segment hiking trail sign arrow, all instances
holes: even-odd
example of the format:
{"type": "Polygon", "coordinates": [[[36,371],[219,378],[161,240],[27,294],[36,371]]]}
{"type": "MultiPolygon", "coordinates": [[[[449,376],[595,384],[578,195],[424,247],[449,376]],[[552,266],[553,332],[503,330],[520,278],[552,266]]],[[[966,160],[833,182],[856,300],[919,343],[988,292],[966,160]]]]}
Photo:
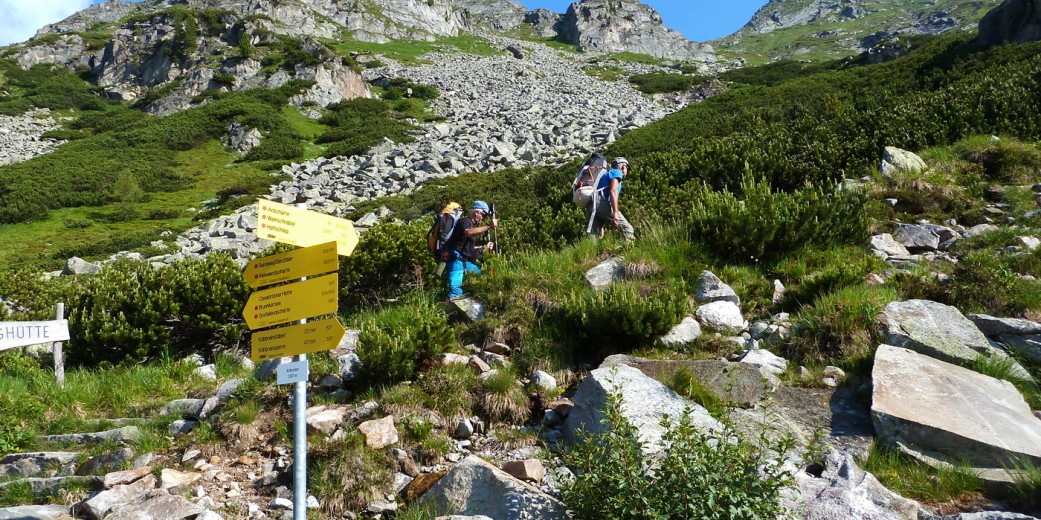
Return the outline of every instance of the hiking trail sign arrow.
{"type": "Polygon", "coordinates": [[[336,318],[329,318],[306,323],[254,332],[251,339],[251,359],[256,362],[302,354],[307,354],[331,350],[337,346],[345,333],[345,329],[336,318]]]}
{"type": "Polygon", "coordinates": [[[289,251],[268,256],[251,261],[244,271],[243,276],[247,284],[254,288],[265,286],[324,273],[332,272],[338,269],[337,243],[332,241],[327,243],[289,251]]]}
{"type": "Polygon", "coordinates": [[[259,238],[302,247],[306,247],[333,241],[337,243],[339,255],[350,256],[359,241],[359,236],[350,220],[340,218],[260,198],[258,202],[258,224],[255,232],[259,238]]]}
{"type": "Polygon", "coordinates": [[[251,330],[264,328],[287,323],[315,316],[337,312],[338,301],[338,275],[334,273],[307,280],[253,292],[243,310],[243,317],[251,330]]]}

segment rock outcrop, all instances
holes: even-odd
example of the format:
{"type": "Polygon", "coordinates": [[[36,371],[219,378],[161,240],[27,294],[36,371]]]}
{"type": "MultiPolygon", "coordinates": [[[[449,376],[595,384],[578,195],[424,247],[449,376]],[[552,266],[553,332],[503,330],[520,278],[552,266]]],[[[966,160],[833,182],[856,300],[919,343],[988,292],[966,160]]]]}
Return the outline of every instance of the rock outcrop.
{"type": "Polygon", "coordinates": [[[571,4],[559,23],[559,30],[563,40],[576,45],[583,51],[606,52],[632,52],[646,54],[659,58],[705,60],[713,53],[711,46],[691,42],[676,31],[666,28],[659,14],[652,8],[639,2],[624,0],[583,0],[571,4]]]}
{"type": "Polygon", "coordinates": [[[1035,416],[1019,391],[1009,382],[997,379],[899,347],[881,345],[876,351],[873,370],[872,422],[881,441],[921,455],[929,463],[938,458],[963,459],[990,473],[1001,473],[1003,467],[1011,467],[1014,460],[1041,463],[1041,419],[1035,416]]]}
{"type": "Polygon", "coordinates": [[[999,6],[986,14],[979,24],[979,32],[976,43],[982,46],[990,46],[1008,42],[1031,42],[1041,39],[1041,1],[1035,0],[1006,0],[999,6]]]}
{"type": "Polygon", "coordinates": [[[577,441],[582,430],[593,436],[608,431],[609,426],[602,423],[605,409],[609,395],[615,395],[619,400],[621,414],[639,430],[644,452],[648,454],[658,453],[664,448],[661,443],[664,432],[660,422],[664,415],[676,418],[686,411],[690,411],[693,423],[699,428],[721,430],[723,426],[702,407],[680,396],[661,383],[649,377],[637,369],[623,364],[604,366],[592,371],[580,385],[573,399],[574,405],[564,424],[565,439],[569,442],[577,441]]]}
{"type": "Polygon", "coordinates": [[[517,520],[532,518],[551,520],[568,518],[564,504],[517,479],[476,456],[469,456],[457,464],[420,498],[419,504],[433,508],[438,514],[463,515],[481,515],[502,520],[517,520]]]}

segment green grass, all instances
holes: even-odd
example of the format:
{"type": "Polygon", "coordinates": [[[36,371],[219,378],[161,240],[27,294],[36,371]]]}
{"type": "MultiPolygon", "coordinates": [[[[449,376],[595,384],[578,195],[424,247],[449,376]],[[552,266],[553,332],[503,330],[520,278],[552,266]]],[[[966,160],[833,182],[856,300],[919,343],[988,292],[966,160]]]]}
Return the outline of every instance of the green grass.
{"type": "Polygon", "coordinates": [[[875,444],[863,464],[863,469],[875,475],[881,483],[902,496],[928,503],[939,503],[960,500],[971,500],[979,497],[983,490],[983,481],[965,465],[957,464],[940,469],[932,467],[900,453],[894,449],[875,444]]]}
{"type": "MultiPolygon", "coordinates": [[[[97,423],[100,418],[149,417],[170,400],[213,392],[191,376],[192,367],[180,364],[153,364],[97,370],[73,369],[67,371],[65,389],[57,389],[52,370],[29,363],[15,363],[5,361],[0,380],[0,405],[5,411],[5,421],[15,421],[23,430],[44,434],[54,434],[90,431],[107,425],[97,423]]],[[[147,432],[153,426],[159,428],[164,437],[166,422],[154,426],[149,421],[144,428],[147,432]]],[[[13,354],[5,353],[4,358],[13,354]]]]}
{"type": "Polygon", "coordinates": [[[247,186],[267,187],[271,180],[269,174],[248,163],[234,163],[234,157],[215,139],[197,148],[175,154],[172,166],[176,176],[190,180],[183,189],[153,193],[148,200],[130,205],[139,218],[127,221],[115,220],[115,207],[93,207],[85,206],[52,210],[43,219],[0,226],[0,263],[7,266],[39,265],[49,269],[59,269],[67,257],[76,255],[86,257],[106,256],[117,248],[134,249],[159,239],[162,231],[180,232],[198,224],[187,208],[202,208],[204,201],[213,199],[224,190],[236,190],[256,194],[258,190],[247,186]],[[160,212],[167,218],[154,220],[147,217],[160,212]],[[112,242],[118,237],[128,238],[128,242],[112,242]],[[111,244],[106,248],[97,248],[98,244],[111,244]]]}

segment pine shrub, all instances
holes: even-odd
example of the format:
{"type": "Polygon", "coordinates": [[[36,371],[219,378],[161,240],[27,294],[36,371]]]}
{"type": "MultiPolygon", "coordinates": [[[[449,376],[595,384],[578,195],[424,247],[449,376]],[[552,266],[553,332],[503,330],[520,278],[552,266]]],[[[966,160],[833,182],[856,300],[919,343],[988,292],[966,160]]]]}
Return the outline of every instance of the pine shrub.
{"type": "Polygon", "coordinates": [[[767,257],[787,254],[807,246],[822,247],[831,245],[864,243],[868,236],[865,194],[858,190],[846,189],[837,186],[819,187],[808,186],[790,193],[772,191],[770,183],[746,173],[740,185],[740,196],[725,190],[717,193],[703,183],[696,192],[688,223],[691,240],[703,243],[722,258],[738,262],[755,262],[767,257]]]}
{"type": "Polygon", "coordinates": [[[681,320],[686,309],[686,297],[684,287],[620,284],[616,284],[604,290],[596,292],[586,290],[572,292],[561,306],[553,312],[562,330],[566,330],[575,344],[585,345],[602,353],[630,352],[638,348],[652,344],[657,337],[666,333],[681,320]]]}
{"type": "Polygon", "coordinates": [[[362,364],[361,379],[363,384],[371,386],[389,385],[412,379],[423,360],[435,358],[455,345],[455,332],[448,326],[444,310],[433,300],[422,295],[408,297],[403,305],[390,306],[363,317],[360,326],[361,331],[357,352],[362,364]]]}

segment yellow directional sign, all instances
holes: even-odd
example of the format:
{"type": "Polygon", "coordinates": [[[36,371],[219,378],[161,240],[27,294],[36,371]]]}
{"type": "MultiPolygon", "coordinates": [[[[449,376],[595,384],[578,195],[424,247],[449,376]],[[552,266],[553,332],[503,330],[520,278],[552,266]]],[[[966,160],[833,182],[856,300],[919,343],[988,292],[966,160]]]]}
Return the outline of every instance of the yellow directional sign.
{"type": "Polygon", "coordinates": [[[307,323],[256,332],[252,333],[251,359],[257,363],[271,359],[331,350],[338,345],[345,332],[343,327],[336,318],[329,318],[307,323]]]}
{"type": "Polygon", "coordinates": [[[253,292],[243,310],[243,316],[248,326],[253,330],[287,323],[310,317],[336,312],[338,301],[338,274],[330,274],[304,281],[253,292]]]}
{"type": "Polygon", "coordinates": [[[329,242],[324,244],[289,251],[253,260],[242,273],[246,283],[255,288],[338,270],[337,242],[329,242]]]}
{"type": "Polygon", "coordinates": [[[271,201],[262,198],[258,202],[258,225],[256,231],[258,238],[304,247],[333,241],[337,242],[339,255],[349,256],[357,245],[359,238],[352,221],[271,201]]]}

